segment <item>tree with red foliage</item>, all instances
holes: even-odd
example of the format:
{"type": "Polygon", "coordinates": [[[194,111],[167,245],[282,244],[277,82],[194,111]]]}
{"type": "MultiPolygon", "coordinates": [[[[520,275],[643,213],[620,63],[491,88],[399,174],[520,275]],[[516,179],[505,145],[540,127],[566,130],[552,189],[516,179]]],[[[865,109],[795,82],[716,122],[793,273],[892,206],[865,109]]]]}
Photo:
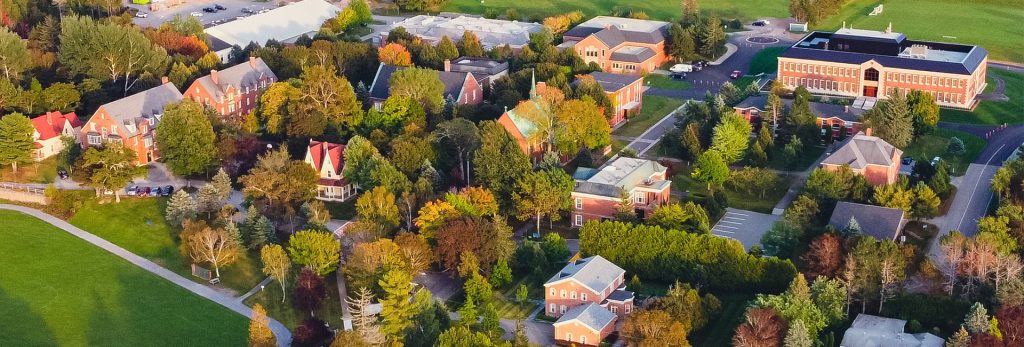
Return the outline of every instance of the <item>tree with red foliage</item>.
{"type": "Polygon", "coordinates": [[[447,269],[454,269],[459,265],[463,253],[471,252],[477,257],[482,271],[489,274],[492,267],[499,259],[509,259],[516,246],[511,238],[512,230],[500,217],[493,220],[485,218],[463,217],[447,223],[438,230],[435,238],[437,242],[435,252],[438,262],[447,269]]]}
{"type": "Polygon", "coordinates": [[[998,321],[998,326],[999,330],[1002,334],[1003,340],[1007,346],[1024,346],[1024,305],[1018,305],[1014,306],[1005,306],[998,310],[995,315],[998,321]]]}
{"type": "Polygon", "coordinates": [[[293,337],[292,346],[311,347],[320,347],[327,346],[332,338],[332,334],[323,321],[314,317],[306,317],[300,325],[295,328],[292,333],[293,337]]]}
{"type": "Polygon", "coordinates": [[[320,307],[322,301],[326,296],[325,283],[313,270],[307,267],[303,267],[296,281],[295,288],[293,294],[294,298],[293,303],[297,308],[312,315],[313,312],[320,307]]]}
{"type": "Polygon", "coordinates": [[[982,333],[980,334],[976,334],[971,337],[970,344],[971,347],[1002,347],[1007,346],[1004,341],[988,333],[982,333]]]}
{"type": "Polygon", "coordinates": [[[829,278],[833,278],[838,274],[842,267],[842,261],[844,256],[844,252],[841,239],[837,234],[827,233],[814,238],[811,242],[806,252],[800,257],[801,263],[804,272],[808,278],[815,278],[819,276],[824,276],[829,278]]]}
{"type": "Polygon", "coordinates": [[[405,66],[412,66],[411,55],[405,47],[397,43],[390,43],[378,49],[378,55],[380,62],[390,65],[405,66]]]}
{"type": "Polygon", "coordinates": [[[737,327],[736,334],[733,338],[733,346],[738,347],[781,347],[786,333],[787,325],[785,319],[778,315],[773,309],[767,308],[750,309],[746,314],[744,322],[737,327]]]}
{"type": "Polygon", "coordinates": [[[143,32],[148,39],[155,44],[165,49],[169,55],[180,54],[191,57],[194,59],[199,59],[209,51],[207,44],[202,40],[193,35],[187,36],[167,28],[159,29],[148,29],[143,32]]]}

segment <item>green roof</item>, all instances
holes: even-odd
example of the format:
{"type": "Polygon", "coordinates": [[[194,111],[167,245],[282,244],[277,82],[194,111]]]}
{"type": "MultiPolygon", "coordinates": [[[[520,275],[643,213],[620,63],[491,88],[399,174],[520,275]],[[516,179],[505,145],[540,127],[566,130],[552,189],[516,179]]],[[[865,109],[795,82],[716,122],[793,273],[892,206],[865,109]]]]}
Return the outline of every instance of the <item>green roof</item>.
{"type": "MultiPolygon", "coordinates": [[[[535,123],[527,119],[516,114],[513,109],[506,111],[515,126],[524,137],[527,138],[531,137],[532,134],[538,130],[535,123]]],[[[530,102],[537,108],[540,109],[539,105],[535,101],[529,100],[527,101],[530,102]]]]}

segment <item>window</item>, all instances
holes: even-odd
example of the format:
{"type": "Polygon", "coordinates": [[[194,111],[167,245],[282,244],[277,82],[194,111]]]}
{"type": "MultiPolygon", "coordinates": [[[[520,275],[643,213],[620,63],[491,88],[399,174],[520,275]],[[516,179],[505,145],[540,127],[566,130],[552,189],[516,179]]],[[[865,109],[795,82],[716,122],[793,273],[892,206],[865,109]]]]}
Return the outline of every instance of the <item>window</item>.
{"type": "Polygon", "coordinates": [[[577,297],[577,293],[574,291],[573,290],[570,294],[570,298],[575,300],[577,297]]]}
{"type": "Polygon", "coordinates": [[[101,137],[102,136],[89,134],[88,136],[87,134],[87,140],[89,145],[97,145],[101,144],[101,137]]]}
{"type": "Polygon", "coordinates": [[[878,72],[875,68],[870,68],[864,71],[864,79],[870,81],[878,81],[878,76],[879,78],[878,72]]]}
{"type": "Polygon", "coordinates": [[[581,344],[585,344],[587,340],[585,335],[581,335],[579,339],[579,340],[581,344]]]}
{"type": "Polygon", "coordinates": [[[610,307],[610,311],[613,313],[617,313],[617,307],[615,306],[609,305],[610,307]]]}
{"type": "Polygon", "coordinates": [[[570,333],[566,333],[566,341],[572,341],[572,334],[570,333]]]}
{"type": "Polygon", "coordinates": [[[549,312],[553,313],[556,312],[556,304],[552,303],[550,304],[549,305],[549,312]]]}
{"type": "Polygon", "coordinates": [[[560,305],[559,310],[560,312],[558,313],[563,314],[565,313],[567,308],[566,307],[565,305],[560,305]]]}
{"type": "Polygon", "coordinates": [[[554,297],[556,294],[556,289],[552,288],[551,288],[549,292],[550,296],[554,297]]]}
{"type": "Polygon", "coordinates": [[[153,143],[152,142],[152,138],[147,137],[147,138],[144,139],[144,143],[145,147],[149,148],[152,147],[153,143]]]}
{"type": "Polygon", "coordinates": [[[575,215],[575,219],[574,221],[576,226],[582,226],[583,222],[583,216],[581,215],[575,215]]]}
{"type": "Polygon", "coordinates": [[[567,294],[566,290],[561,290],[560,292],[560,296],[561,298],[565,298],[567,294]]]}
{"type": "Polygon", "coordinates": [[[582,209],[583,205],[582,199],[580,198],[576,198],[575,201],[575,209],[582,209]]]}
{"type": "Polygon", "coordinates": [[[629,304],[625,304],[624,307],[624,312],[625,314],[629,314],[631,311],[631,306],[629,304]]]}
{"type": "Polygon", "coordinates": [[[581,293],[580,296],[580,298],[582,301],[586,301],[587,299],[587,294],[585,293],[581,293]]]}
{"type": "Polygon", "coordinates": [[[634,194],[634,200],[635,204],[643,205],[646,204],[646,193],[642,192],[641,192],[634,194]]]}

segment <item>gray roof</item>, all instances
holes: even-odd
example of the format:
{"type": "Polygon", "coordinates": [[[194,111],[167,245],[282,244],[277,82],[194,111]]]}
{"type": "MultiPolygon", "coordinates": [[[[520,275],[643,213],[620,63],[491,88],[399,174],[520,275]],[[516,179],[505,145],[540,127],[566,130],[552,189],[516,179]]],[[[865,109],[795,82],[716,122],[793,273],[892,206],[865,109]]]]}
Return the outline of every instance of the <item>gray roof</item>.
{"type": "Polygon", "coordinates": [[[151,128],[155,128],[163,111],[165,106],[169,103],[182,100],[182,95],[172,83],[168,82],[152,88],[100,106],[121,128],[128,137],[133,136],[137,133],[137,123],[140,117],[150,120],[151,128]]]}
{"type": "Polygon", "coordinates": [[[821,164],[842,165],[848,165],[854,169],[863,169],[869,165],[891,166],[897,162],[893,161],[904,152],[893,146],[880,138],[873,136],[867,136],[862,133],[858,133],[849,139],[833,153],[823,160],[821,164]]]}
{"type": "Polygon", "coordinates": [[[261,80],[270,79],[276,80],[276,76],[273,72],[267,65],[262,58],[252,58],[250,60],[216,72],[217,76],[217,83],[213,82],[212,74],[201,77],[194,82],[202,85],[207,90],[213,93],[212,97],[218,99],[224,95],[224,91],[230,86],[237,89],[256,88],[261,80]]]}
{"type": "MultiPolygon", "coordinates": [[[[207,28],[203,31],[209,36],[216,38],[226,43],[228,48],[232,45],[246,46],[250,41],[262,45],[271,39],[286,43],[292,41],[300,35],[318,32],[325,21],[334,17],[341,10],[336,6],[324,0],[303,0],[287,5],[272,9],[267,12],[250,16],[207,28]]],[[[215,47],[224,47],[216,43],[215,47]]]]}
{"type": "Polygon", "coordinates": [[[467,78],[475,78],[472,73],[465,72],[439,71],[438,74],[440,79],[444,85],[444,90],[443,97],[447,99],[449,97],[454,100],[458,100],[463,90],[467,78]]]}
{"type": "Polygon", "coordinates": [[[625,271],[621,268],[600,256],[596,255],[569,263],[561,270],[548,280],[545,285],[549,284],[569,278],[572,278],[595,292],[601,292],[608,287],[611,286],[616,279],[624,275],[625,271]]]}
{"type": "Polygon", "coordinates": [[[450,62],[450,71],[459,72],[470,72],[479,78],[482,76],[494,75],[502,72],[508,70],[509,66],[508,62],[493,59],[474,57],[460,57],[450,62]]]}
{"type": "Polygon", "coordinates": [[[656,44],[665,40],[670,23],[658,21],[605,16],[597,16],[568,30],[564,35],[566,37],[583,38],[595,33],[599,39],[611,48],[623,42],[637,42],[651,44],[656,44]]]}
{"type": "Polygon", "coordinates": [[[634,298],[634,293],[630,291],[622,290],[615,290],[605,299],[611,301],[624,302],[630,300],[634,298]]]}
{"type": "MultiPolygon", "coordinates": [[[[397,66],[380,63],[378,70],[370,87],[370,91],[369,96],[374,99],[387,99],[390,95],[390,79],[395,72],[407,68],[405,67],[397,66]]],[[[444,86],[443,98],[453,97],[456,101],[461,93],[467,76],[472,76],[471,73],[438,71],[438,76],[444,86]]]]}
{"type": "Polygon", "coordinates": [[[660,189],[669,181],[661,180],[646,182],[654,173],[665,172],[667,169],[656,161],[624,157],[620,157],[607,164],[596,173],[585,180],[577,181],[574,192],[617,198],[625,191],[630,191],[639,186],[649,187],[653,189],[660,189]]]}
{"type": "Polygon", "coordinates": [[[640,63],[646,61],[657,54],[651,49],[646,47],[625,46],[614,51],[610,58],[612,61],[616,61],[640,63]]]}
{"type": "Polygon", "coordinates": [[[978,68],[988,55],[987,51],[983,47],[966,45],[927,41],[897,40],[890,38],[880,38],[869,36],[856,36],[848,33],[836,34],[824,32],[812,32],[780,54],[781,58],[787,58],[815,60],[849,64],[861,64],[873,60],[885,67],[956,74],[970,75],[978,68]],[[936,54],[934,58],[917,58],[902,56],[860,52],[840,51],[831,49],[827,44],[828,40],[833,37],[873,42],[882,42],[904,46],[921,45],[937,48],[939,52],[945,51],[950,54],[936,54]],[[957,57],[951,62],[949,56],[957,57]]]}
{"type": "Polygon", "coordinates": [[[617,318],[616,314],[601,306],[590,301],[589,303],[576,306],[566,311],[554,324],[556,325],[566,323],[572,321],[578,321],[588,327],[595,331],[600,331],[606,326],[611,323],[617,318]]]}
{"type": "Polygon", "coordinates": [[[634,75],[618,74],[602,72],[591,72],[590,76],[594,78],[602,87],[605,92],[615,92],[643,78],[641,75],[634,75]]]}
{"type": "Polygon", "coordinates": [[[855,219],[860,227],[862,233],[873,237],[879,240],[894,240],[898,235],[906,222],[904,218],[905,212],[901,209],[854,203],[850,202],[840,201],[836,206],[828,223],[838,229],[844,229],[849,225],[851,218],[855,219]]]}
{"type": "MultiPolygon", "coordinates": [[[[410,33],[427,41],[436,42],[446,36],[454,41],[458,41],[466,31],[470,31],[477,35],[483,47],[487,49],[507,44],[513,47],[522,47],[529,43],[529,34],[543,30],[543,25],[536,23],[500,20],[483,18],[475,16],[460,15],[455,17],[447,16],[439,16],[419,15],[396,22],[391,24],[389,30],[399,27],[403,27],[410,33]]],[[[387,30],[380,35],[387,36],[387,30]]]]}
{"type": "Polygon", "coordinates": [[[859,314],[855,319],[851,327],[845,332],[840,345],[846,347],[876,347],[880,346],[893,347],[943,347],[945,341],[939,337],[928,333],[912,334],[903,333],[906,321],[897,319],[876,316],[865,314],[859,314]]]}
{"type": "MultiPolygon", "coordinates": [[[[827,118],[835,117],[850,122],[859,122],[859,117],[866,111],[863,109],[828,103],[813,102],[809,102],[809,106],[812,113],[818,117],[827,118]]],[[[745,99],[735,106],[736,109],[744,109],[755,108],[761,112],[767,111],[767,95],[758,94],[745,99]]],[[[791,107],[794,100],[790,99],[780,99],[785,107],[791,107]]]]}

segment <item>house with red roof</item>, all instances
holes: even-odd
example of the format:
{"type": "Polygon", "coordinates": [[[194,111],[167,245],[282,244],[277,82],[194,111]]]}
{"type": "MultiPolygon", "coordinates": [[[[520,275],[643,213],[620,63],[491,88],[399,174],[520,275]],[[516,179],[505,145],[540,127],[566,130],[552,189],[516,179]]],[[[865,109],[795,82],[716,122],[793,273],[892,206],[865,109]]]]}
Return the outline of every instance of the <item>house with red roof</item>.
{"type": "Polygon", "coordinates": [[[341,144],[311,140],[310,141],[304,161],[312,167],[319,174],[319,180],[317,184],[317,199],[328,201],[346,201],[357,195],[358,189],[354,184],[346,180],[343,176],[345,146],[341,144]]]}
{"type": "Polygon", "coordinates": [[[77,137],[83,125],[74,112],[63,114],[57,110],[32,119],[32,123],[34,127],[33,137],[35,147],[34,160],[40,161],[56,154],[64,149],[64,144],[61,137],[66,136],[78,141],[77,137]]]}

